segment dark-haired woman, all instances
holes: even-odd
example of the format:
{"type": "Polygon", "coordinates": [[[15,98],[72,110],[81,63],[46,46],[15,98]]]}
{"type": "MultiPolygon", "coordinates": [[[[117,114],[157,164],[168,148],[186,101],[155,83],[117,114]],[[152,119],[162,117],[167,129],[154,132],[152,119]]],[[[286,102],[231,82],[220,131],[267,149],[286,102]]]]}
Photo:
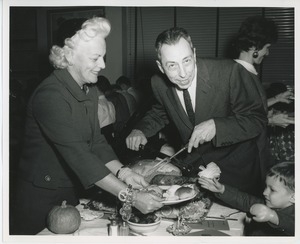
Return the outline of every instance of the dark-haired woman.
{"type": "MultiPolygon", "coordinates": [[[[267,99],[264,93],[263,88],[259,79],[258,74],[254,66],[261,64],[264,58],[269,55],[271,45],[277,41],[277,27],[274,21],[260,16],[251,16],[246,19],[242,24],[240,28],[234,44],[235,48],[238,53],[238,59],[235,59],[235,61],[241,64],[249,73],[249,79],[254,80],[258,84],[258,88],[262,96],[263,102],[266,109],[276,103],[282,102],[283,103],[290,103],[293,96],[293,92],[289,91],[285,91],[276,95],[276,96],[267,99]]],[[[285,127],[289,124],[293,124],[295,122],[288,118],[286,114],[278,113],[280,114],[275,114],[269,113],[269,124],[274,125],[285,127]]]]}
{"type": "MultiPolygon", "coordinates": [[[[265,92],[254,65],[259,65],[265,57],[269,55],[269,49],[273,43],[277,42],[277,27],[274,21],[260,16],[251,16],[246,19],[241,25],[233,45],[238,53],[238,58],[234,60],[244,67],[242,77],[248,82],[253,84],[253,89],[256,89],[260,95],[262,103],[265,109],[266,116],[268,116],[268,101],[265,92]]],[[[262,181],[266,174],[266,170],[274,164],[273,158],[271,157],[269,144],[267,134],[267,127],[257,140],[257,144],[260,155],[262,181]]]]}

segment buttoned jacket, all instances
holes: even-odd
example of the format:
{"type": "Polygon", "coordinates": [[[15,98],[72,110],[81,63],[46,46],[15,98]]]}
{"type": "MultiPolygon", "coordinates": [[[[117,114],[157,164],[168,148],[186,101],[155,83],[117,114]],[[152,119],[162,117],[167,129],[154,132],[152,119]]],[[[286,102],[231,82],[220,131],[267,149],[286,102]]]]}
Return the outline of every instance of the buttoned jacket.
{"type": "Polygon", "coordinates": [[[71,187],[80,182],[85,189],[91,186],[96,182],[107,176],[110,172],[105,164],[112,160],[117,159],[115,154],[101,133],[97,115],[98,101],[97,92],[95,87],[90,86],[87,94],[82,90],[72,77],[67,70],[56,70],[37,87],[32,96],[28,104],[26,125],[25,132],[24,146],[20,161],[20,176],[38,186],[53,189],[60,187],[71,187]]]}

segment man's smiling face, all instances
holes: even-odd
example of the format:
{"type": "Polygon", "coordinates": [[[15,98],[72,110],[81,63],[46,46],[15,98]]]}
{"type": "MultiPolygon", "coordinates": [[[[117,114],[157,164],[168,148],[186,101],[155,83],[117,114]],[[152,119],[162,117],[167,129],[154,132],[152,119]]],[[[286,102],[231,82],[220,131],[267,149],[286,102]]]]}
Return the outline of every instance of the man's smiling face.
{"type": "Polygon", "coordinates": [[[189,43],[182,37],[177,43],[171,45],[163,44],[160,51],[161,53],[161,60],[157,62],[158,66],[162,72],[166,74],[170,81],[174,84],[180,89],[187,89],[191,84],[194,78],[195,74],[196,60],[196,56],[194,51],[191,47],[189,43]]]}

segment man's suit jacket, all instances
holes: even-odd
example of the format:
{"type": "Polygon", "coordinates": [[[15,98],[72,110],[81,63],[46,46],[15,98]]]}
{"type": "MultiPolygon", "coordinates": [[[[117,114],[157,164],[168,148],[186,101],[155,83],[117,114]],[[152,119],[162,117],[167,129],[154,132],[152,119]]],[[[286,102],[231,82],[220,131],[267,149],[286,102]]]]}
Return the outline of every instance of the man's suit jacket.
{"type": "MultiPolygon", "coordinates": [[[[254,83],[244,79],[245,71],[240,65],[231,60],[203,59],[197,59],[197,77],[196,100],[195,115],[196,125],[202,122],[210,119],[214,119],[216,127],[216,135],[211,142],[201,145],[185,158],[186,163],[195,165],[197,172],[199,164],[206,164],[212,161],[216,162],[222,170],[221,181],[244,190],[250,192],[256,188],[261,180],[260,163],[257,145],[256,141],[259,135],[265,130],[267,123],[267,115],[258,90],[254,83]]],[[[193,127],[179,100],[174,86],[164,74],[153,76],[151,80],[153,92],[157,102],[141,121],[137,124],[136,129],[140,129],[148,138],[154,135],[172,121],[175,125],[184,145],[188,142],[193,131],[193,127]]]]}

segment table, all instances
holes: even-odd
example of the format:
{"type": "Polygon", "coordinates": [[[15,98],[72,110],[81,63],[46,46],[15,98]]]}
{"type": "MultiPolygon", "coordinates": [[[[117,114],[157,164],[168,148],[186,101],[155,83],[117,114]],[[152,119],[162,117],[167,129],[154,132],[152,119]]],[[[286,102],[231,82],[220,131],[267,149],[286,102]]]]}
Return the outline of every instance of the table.
{"type": "MultiPolygon", "coordinates": [[[[219,203],[213,203],[207,216],[210,217],[219,217],[222,215],[228,215],[232,213],[235,213],[234,215],[230,216],[230,218],[234,218],[238,220],[227,220],[230,230],[219,230],[226,235],[235,236],[243,236],[244,230],[244,223],[245,213],[241,212],[236,213],[238,211],[238,210],[230,208],[219,203]]],[[[70,235],[85,236],[108,236],[108,224],[111,222],[107,219],[103,218],[100,218],[89,221],[82,220],[80,227],[76,232],[70,235]]],[[[166,230],[166,228],[175,222],[172,220],[165,220],[163,219],[159,227],[155,232],[143,234],[149,236],[173,236],[169,233],[166,230]]],[[[55,235],[46,228],[37,235],[55,235]]],[[[193,229],[190,233],[198,232],[201,229],[193,229]]],[[[213,218],[206,218],[206,220],[213,220],[213,218]]],[[[78,209],[83,206],[78,205],[78,209]]]]}

